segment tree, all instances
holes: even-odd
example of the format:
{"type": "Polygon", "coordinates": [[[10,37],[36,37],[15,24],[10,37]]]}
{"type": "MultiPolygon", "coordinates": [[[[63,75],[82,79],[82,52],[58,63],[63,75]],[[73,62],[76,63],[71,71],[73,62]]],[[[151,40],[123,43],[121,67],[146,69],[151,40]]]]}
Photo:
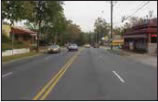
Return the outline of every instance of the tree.
{"type": "Polygon", "coordinates": [[[26,11],[20,12],[22,11],[20,10],[25,8],[21,5],[25,4],[21,1],[2,1],[3,6],[2,7],[2,16],[3,20],[6,19],[10,20],[12,26],[15,22],[22,20],[24,18],[25,12],[26,11]]]}
{"type": "Polygon", "coordinates": [[[65,20],[65,25],[63,33],[62,31],[62,35],[63,43],[62,41],[63,45],[65,43],[69,43],[67,42],[71,43],[75,43],[79,44],[80,42],[80,38],[82,38],[80,26],[76,24],[75,24],[70,20],[65,20]]]}
{"type": "Polygon", "coordinates": [[[148,13],[150,20],[153,16],[153,10],[150,10],[148,13]]]}
{"type": "MultiPolygon", "coordinates": [[[[2,6],[2,20],[7,19],[11,21],[11,24],[13,24],[18,21],[24,20],[28,21],[24,24],[30,29],[33,30],[38,31],[38,40],[44,40],[50,42],[54,42],[59,43],[62,45],[67,42],[74,42],[78,43],[87,41],[86,38],[88,38],[86,34],[81,32],[80,26],[77,26],[79,25],[73,23],[71,20],[67,20],[64,15],[63,9],[62,4],[63,6],[63,2],[61,1],[2,1],[3,5],[2,6]]],[[[37,49],[38,51],[39,46],[37,46],[37,49]]],[[[37,45],[38,45],[39,42],[37,42],[37,45]]]]}
{"type": "MultiPolygon", "coordinates": [[[[23,5],[23,2],[21,1],[2,1],[3,6],[2,7],[2,20],[7,19],[10,21],[10,25],[11,27],[14,26],[14,23],[23,19],[24,15],[25,15],[25,11],[23,12],[20,11],[25,7],[21,6],[23,5]]],[[[14,34],[13,31],[11,35],[12,37],[12,53],[13,55],[14,43],[14,34]]]]}
{"type": "Polygon", "coordinates": [[[116,35],[123,36],[124,32],[124,28],[122,27],[116,27],[113,29],[114,35],[116,35]]]}
{"type": "MultiPolygon", "coordinates": [[[[63,3],[60,1],[48,1],[46,2],[45,15],[43,19],[43,26],[41,27],[42,29],[43,34],[45,33],[47,36],[47,38],[45,38],[51,42],[53,38],[57,38],[58,34],[61,35],[61,32],[64,31],[64,25],[65,27],[64,22],[65,18],[64,17],[62,5],[63,3]]],[[[56,43],[59,40],[57,39],[53,41],[56,43]]]]}
{"type": "MultiPolygon", "coordinates": [[[[30,9],[26,7],[25,9],[26,9],[28,15],[31,15],[29,16],[24,17],[27,18],[28,22],[25,24],[28,28],[35,29],[39,32],[38,37],[39,35],[38,39],[47,40],[50,42],[51,42],[54,36],[61,31],[63,31],[61,26],[64,24],[60,22],[62,22],[64,18],[64,17],[62,5],[63,3],[60,1],[41,1],[43,2],[39,1],[25,1],[34,9],[30,9]]],[[[25,4],[24,6],[26,6],[25,4]]]]}
{"type": "Polygon", "coordinates": [[[99,40],[101,40],[101,38],[109,34],[109,29],[110,31],[109,25],[106,21],[105,19],[98,17],[95,22],[94,27],[95,29],[94,30],[96,37],[96,42],[98,43],[99,40]]]}
{"type": "Polygon", "coordinates": [[[2,1],[2,14],[1,12],[2,16],[2,22],[7,16],[7,1],[2,1]]]}

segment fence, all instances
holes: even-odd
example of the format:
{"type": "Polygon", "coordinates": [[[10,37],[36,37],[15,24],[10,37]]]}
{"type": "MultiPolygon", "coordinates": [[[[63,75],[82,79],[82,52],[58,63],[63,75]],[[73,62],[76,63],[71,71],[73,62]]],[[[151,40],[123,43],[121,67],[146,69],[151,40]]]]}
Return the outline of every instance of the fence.
{"type": "Polygon", "coordinates": [[[28,48],[25,48],[21,49],[7,50],[2,52],[2,56],[9,56],[13,55],[26,53],[30,52],[30,49],[28,48]]]}

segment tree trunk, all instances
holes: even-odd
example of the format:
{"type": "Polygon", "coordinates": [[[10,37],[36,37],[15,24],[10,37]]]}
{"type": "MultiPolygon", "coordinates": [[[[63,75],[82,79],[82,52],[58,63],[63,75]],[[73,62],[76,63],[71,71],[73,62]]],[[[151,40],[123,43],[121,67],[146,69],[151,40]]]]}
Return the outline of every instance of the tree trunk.
{"type": "Polygon", "coordinates": [[[39,52],[39,38],[41,25],[41,19],[39,22],[39,30],[37,34],[37,47],[36,51],[39,52]]]}

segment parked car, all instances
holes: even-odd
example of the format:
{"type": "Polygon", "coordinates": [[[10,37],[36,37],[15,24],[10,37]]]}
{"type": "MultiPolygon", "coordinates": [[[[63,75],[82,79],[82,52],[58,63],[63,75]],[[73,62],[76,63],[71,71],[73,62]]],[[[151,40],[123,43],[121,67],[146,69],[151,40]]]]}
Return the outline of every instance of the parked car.
{"type": "Polygon", "coordinates": [[[92,46],[89,44],[85,44],[84,47],[89,48],[92,46]]]}
{"type": "Polygon", "coordinates": [[[59,53],[61,50],[59,45],[53,45],[48,48],[48,53],[59,53]]]}
{"type": "Polygon", "coordinates": [[[71,44],[68,46],[68,50],[71,51],[77,51],[78,49],[78,45],[76,44],[71,44]]]}

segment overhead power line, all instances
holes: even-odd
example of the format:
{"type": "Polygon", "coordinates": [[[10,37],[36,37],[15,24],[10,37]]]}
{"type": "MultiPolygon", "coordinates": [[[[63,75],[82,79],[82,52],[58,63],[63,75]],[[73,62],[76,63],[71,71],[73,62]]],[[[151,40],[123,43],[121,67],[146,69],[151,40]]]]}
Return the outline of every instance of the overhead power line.
{"type": "Polygon", "coordinates": [[[142,1],[138,6],[132,9],[132,10],[136,10],[142,6],[142,5],[146,3],[146,1],[142,1]]]}
{"type": "Polygon", "coordinates": [[[128,18],[132,16],[142,9],[143,7],[147,5],[150,1],[147,2],[139,8],[131,15],[126,18],[128,18]]]}
{"type": "MultiPolygon", "coordinates": [[[[141,6],[146,3],[146,1],[142,1],[144,2],[139,3],[137,7],[131,9],[130,12],[131,10],[134,11],[132,10],[138,10],[140,7],[141,6]]],[[[117,7],[114,8],[116,9],[120,7],[117,5],[121,4],[119,3],[120,4],[116,5],[117,7]]],[[[129,15],[127,18],[130,17],[129,15]]],[[[117,16],[113,17],[116,18],[116,17],[117,16]]],[[[136,12],[137,11],[135,11],[135,12],[136,12]]]]}

